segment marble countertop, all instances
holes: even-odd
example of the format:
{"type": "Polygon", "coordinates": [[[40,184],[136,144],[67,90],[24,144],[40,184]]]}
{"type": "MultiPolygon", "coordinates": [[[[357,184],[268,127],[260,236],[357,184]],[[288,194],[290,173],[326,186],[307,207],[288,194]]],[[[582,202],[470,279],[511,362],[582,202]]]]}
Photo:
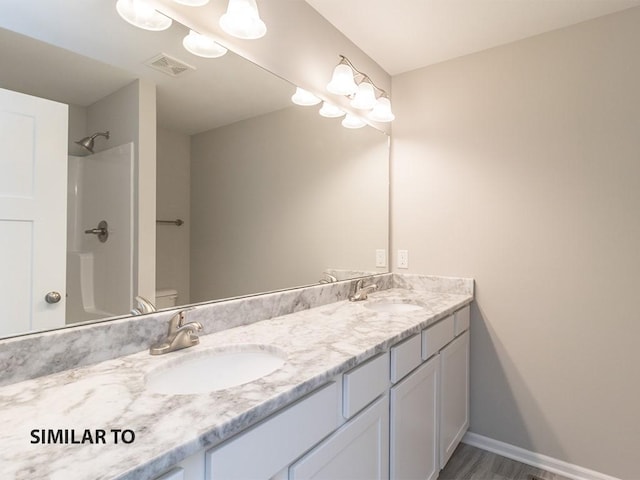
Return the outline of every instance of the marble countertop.
{"type": "Polygon", "coordinates": [[[203,336],[199,346],[161,356],[150,356],[147,351],[6,386],[0,388],[0,468],[4,478],[27,479],[139,479],[152,478],[188,456],[222,441],[314,390],[336,376],[426,327],[472,301],[472,295],[410,290],[393,288],[371,294],[368,300],[361,302],[342,301],[203,336]],[[152,393],[145,389],[144,380],[147,373],[163,363],[205,349],[239,344],[268,344],[285,352],[288,359],[279,370],[254,382],[211,393],[190,395],[165,395],[152,393]],[[32,444],[32,430],[72,429],[76,432],[106,430],[105,444],[32,444]],[[366,307],[370,302],[412,302],[424,306],[422,310],[400,314],[379,313],[366,307]],[[136,439],[129,444],[130,434],[115,444],[113,430],[131,430],[136,439]]]}

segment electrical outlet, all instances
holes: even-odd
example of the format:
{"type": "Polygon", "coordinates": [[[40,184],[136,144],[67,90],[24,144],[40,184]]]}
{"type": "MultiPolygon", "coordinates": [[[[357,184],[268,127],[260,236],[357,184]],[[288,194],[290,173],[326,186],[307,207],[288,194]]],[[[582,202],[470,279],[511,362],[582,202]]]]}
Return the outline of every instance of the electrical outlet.
{"type": "Polygon", "coordinates": [[[375,263],[376,267],[386,267],[386,250],[384,249],[377,249],[376,252],[376,258],[375,263]]]}
{"type": "Polygon", "coordinates": [[[397,257],[398,263],[397,267],[400,268],[407,269],[408,267],[409,261],[408,254],[408,250],[398,250],[398,254],[397,257]]]}

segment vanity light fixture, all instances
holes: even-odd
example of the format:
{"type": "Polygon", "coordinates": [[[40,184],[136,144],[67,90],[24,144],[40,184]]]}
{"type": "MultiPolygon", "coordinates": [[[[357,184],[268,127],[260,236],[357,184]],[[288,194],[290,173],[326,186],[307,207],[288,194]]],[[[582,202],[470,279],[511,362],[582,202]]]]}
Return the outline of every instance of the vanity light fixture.
{"type": "Polygon", "coordinates": [[[334,105],[324,101],[322,106],[319,111],[319,114],[324,117],[331,118],[337,118],[345,115],[346,112],[334,105]]]}
{"type": "Polygon", "coordinates": [[[347,113],[345,117],[341,123],[345,128],[356,129],[364,127],[366,124],[366,122],[357,116],[349,113],[347,113]]]}
{"type": "Polygon", "coordinates": [[[164,15],[156,10],[148,3],[144,0],[117,0],[116,9],[119,15],[127,22],[139,28],[152,31],[160,31],[165,30],[171,26],[172,22],[171,18],[164,15]]]}
{"type": "MultiPolygon", "coordinates": [[[[340,61],[334,69],[331,80],[327,86],[327,90],[331,93],[347,96],[351,99],[350,103],[352,107],[363,110],[372,110],[368,115],[368,119],[378,122],[391,122],[395,117],[391,110],[391,106],[389,96],[386,91],[377,86],[366,73],[359,71],[346,56],[340,55],[340,61]]],[[[345,117],[343,125],[351,123],[345,117]]]]}
{"type": "Polygon", "coordinates": [[[305,106],[309,106],[316,105],[321,102],[321,99],[316,96],[310,92],[303,89],[299,87],[296,87],[296,92],[291,98],[292,102],[298,105],[305,106]]]}
{"type": "Polygon", "coordinates": [[[226,13],[221,16],[219,23],[223,31],[237,38],[244,39],[258,39],[265,35],[267,30],[266,26],[259,16],[256,0],[229,0],[226,13]]]}
{"type": "Polygon", "coordinates": [[[180,4],[188,6],[201,6],[205,5],[210,2],[208,1],[210,0],[174,0],[174,2],[180,4]]]}
{"type": "Polygon", "coordinates": [[[195,55],[206,58],[217,58],[226,54],[228,50],[211,38],[194,31],[190,30],[188,35],[183,38],[183,45],[186,50],[195,55]]]}
{"type": "Polygon", "coordinates": [[[358,86],[358,89],[350,103],[351,106],[358,109],[367,110],[372,109],[376,105],[377,101],[375,94],[374,88],[369,79],[366,76],[358,86]]]}
{"type": "Polygon", "coordinates": [[[348,64],[342,62],[346,61],[346,57],[341,56],[342,60],[335,68],[331,80],[326,88],[330,93],[348,96],[355,94],[358,89],[358,87],[354,80],[354,72],[348,64]]]}

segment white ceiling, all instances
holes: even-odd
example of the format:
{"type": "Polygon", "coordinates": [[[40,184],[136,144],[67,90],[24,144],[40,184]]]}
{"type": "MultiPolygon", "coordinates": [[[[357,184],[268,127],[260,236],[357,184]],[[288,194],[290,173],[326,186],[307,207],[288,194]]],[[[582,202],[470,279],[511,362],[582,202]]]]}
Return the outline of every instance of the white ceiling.
{"type": "Polygon", "coordinates": [[[628,8],[640,6],[640,0],[305,0],[315,9],[390,74],[394,75],[560,28],[628,8]]]}
{"type": "Polygon", "coordinates": [[[204,59],[188,53],[182,46],[182,39],[188,32],[187,28],[175,22],[171,28],[162,32],[147,32],[126,23],[116,13],[114,0],[0,0],[0,87],[79,106],[87,106],[138,78],[146,79],[156,84],[158,122],[161,127],[190,135],[290,106],[290,97],[295,90],[295,86],[231,52],[218,59],[204,59]],[[179,77],[170,77],[143,64],[160,53],[165,53],[197,69],[179,77]]]}

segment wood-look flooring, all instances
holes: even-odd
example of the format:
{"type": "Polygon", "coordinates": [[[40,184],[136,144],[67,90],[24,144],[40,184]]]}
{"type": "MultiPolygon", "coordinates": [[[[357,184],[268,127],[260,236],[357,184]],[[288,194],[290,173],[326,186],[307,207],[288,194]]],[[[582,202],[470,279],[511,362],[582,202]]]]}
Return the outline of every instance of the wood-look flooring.
{"type": "Polygon", "coordinates": [[[461,442],[444,469],[440,473],[438,480],[569,480],[565,477],[551,473],[501,456],[466,444],[461,442]]]}

